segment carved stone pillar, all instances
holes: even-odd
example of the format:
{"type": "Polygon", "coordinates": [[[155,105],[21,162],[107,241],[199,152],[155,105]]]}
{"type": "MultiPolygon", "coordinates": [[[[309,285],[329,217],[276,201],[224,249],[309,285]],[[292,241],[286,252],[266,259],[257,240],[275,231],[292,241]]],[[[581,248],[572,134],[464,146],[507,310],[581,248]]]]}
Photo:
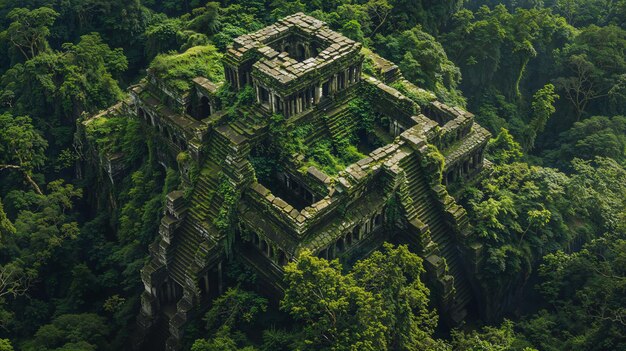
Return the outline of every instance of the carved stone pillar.
{"type": "Polygon", "coordinates": [[[271,91],[269,91],[269,100],[270,110],[273,114],[275,112],[274,99],[274,93],[271,91]]]}
{"type": "Polygon", "coordinates": [[[315,86],[314,97],[314,102],[315,104],[319,103],[320,100],[322,96],[322,83],[320,82],[319,81],[316,87],[315,86]]]}

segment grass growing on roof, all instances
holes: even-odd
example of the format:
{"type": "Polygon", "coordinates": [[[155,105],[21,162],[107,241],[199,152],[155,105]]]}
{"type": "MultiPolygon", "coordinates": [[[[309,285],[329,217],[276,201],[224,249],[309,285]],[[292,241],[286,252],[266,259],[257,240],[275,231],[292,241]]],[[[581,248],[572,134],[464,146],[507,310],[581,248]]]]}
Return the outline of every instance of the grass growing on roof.
{"type": "Polygon", "coordinates": [[[126,116],[103,116],[90,120],[85,127],[86,136],[92,145],[96,145],[99,153],[103,156],[108,156],[117,153],[122,153],[126,162],[130,163],[142,157],[146,151],[142,139],[142,135],[140,123],[138,120],[130,118],[126,116]]]}
{"type": "Polygon", "coordinates": [[[193,47],[182,53],[178,54],[160,54],[151,62],[150,69],[155,76],[163,80],[173,88],[180,92],[188,91],[191,87],[192,79],[201,76],[217,83],[223,80],[224,72],[221,59],[223,55],[212,45],[193,47]]]}

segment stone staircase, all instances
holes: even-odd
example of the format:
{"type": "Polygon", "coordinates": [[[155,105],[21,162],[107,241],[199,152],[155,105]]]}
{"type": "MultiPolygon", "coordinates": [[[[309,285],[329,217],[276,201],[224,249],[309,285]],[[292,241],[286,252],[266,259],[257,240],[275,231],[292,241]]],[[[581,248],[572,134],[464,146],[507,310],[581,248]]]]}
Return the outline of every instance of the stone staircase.
{"type": "MultiPolygon", "coordinates": [[[[195,183],[194,189],[190,197],[186,216],[176,233],[170,256],[171,258],[168,268],[169,275],[183,287],[183,295],[176,305],[176,313],[170,321],[169,329],[171,336],[168,340],[168,348],[176,349],[182,329],[191,314],[195,313],[200,292],[197,286],[197,278],[199,273],[206,269],[209,261],[214,262],[223,254],[222,246],[218,245],[226,235],[217,228],[213,221],[223,212],[226,202],[223,195],[219,190],[223,183],[229,183],[236,189],[246,188],[240,184],[253,180],[254,169],[247,159],[250,148],[248,140],[230,125],[214,127],[206,151],[206,160],[195,183]]],[[[234,195],[239,198],[240,193],[234,195]]]]}
{"type": "MultiPolygon", "coordinates": [[[[354,85],[332,97],[323,98],[319,103],[304,120],[312,125],[312,131],[305,139],[305,145],[313,145],[321,139],[329,135],[334,138],[336,135],[340,135],[341,128],[338,122],[341,121],[339,113],[347,113],[348,109],[348,102],[358,95],[359,85],[354,85]],[[339,119],[331,122],[333,130],[330,129],[327,119],[339,119]]],[[[356,124],[357,120],[352,123],[356,124]]]]}
{"type": "Polygon", "coordinates": [[[350,139],[354,132],[357,126],[357,121],[351,113],[347,105],[343,104],[328,112],[323,119],[326,127],[333,140],[338,141],[350,139]]]}
{"type": "Polygon", "coordinates": [[[254,139],[260,135],[259,130],[265,127],[271,116],[271,114],[262,109],[256,108],[252,106],[246,106],[240,108],[238,117],[233,120],[229,125],[237,133],[250,139],[254,139]]]}
{"type": "Polygon", "coordinates": [[[311,121],[312,128],[311,132],[306,137],[304,141],[306,145],[313,145],[323,138],[328,136],[328,130],[323,119],[321,118],[316,118],[311,121]]]}
{"type": "Polygon", "coordinates": [[[416,156],[411,156],[402,160],[400,164],[406,174],[406,186],[405,191],[400,191],[402,201],[409,221],[416,218],[429,227],[430,238],[436,245],[435,253],[445,260],[449,274],[454,278],[454,286],[455,290],[454,301],[451,307],[450,314],[453,319],[463,319],[466,313],[465,308],[473,298],[471,286],[466,276],[455,239],[455,235],[445,220],[442,210],[438,201],[434,198],[433,191],[429,185],[416,156]]]}
{"type": "Polygon", "coordinates": [[[383,81],[387,84],[391,84],[403,78],[401,72],[398,67],[394,65],[395,66],[390,69],[389,69],[384,72],[382,72],[383,77],[382,75],[383,81]]]}
{"type": "Polygon", "coordinates": [[[208,254],[207,244],[201,245],[208,239],[212,239],[210,244],[215,244],[219,237],[217,230],[212,224],[212,220],[219,212],[220,196],[216,193],[222,172],[221,164],[228,154],[228,141],[219,133],[214,132],[210,137],[208,148],[207,158],[197,179],[190,199],[186,217],[177,232],[172,254],[172,259],[168,268],[174,279],[184,286],[188,276],[189,271],[197,256],[204,257],[208,254]],[[203,233],[209,234],[207,238],[203,233]]]}

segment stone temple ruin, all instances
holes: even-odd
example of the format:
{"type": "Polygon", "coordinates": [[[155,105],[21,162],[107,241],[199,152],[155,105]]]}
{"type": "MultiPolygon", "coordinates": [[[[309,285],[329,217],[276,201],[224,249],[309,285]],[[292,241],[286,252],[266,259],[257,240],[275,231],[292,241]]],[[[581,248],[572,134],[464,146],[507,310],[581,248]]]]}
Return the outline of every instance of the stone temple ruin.
{"type": "MultiPolygon", "coordinates": [[[[238,256],[257,272],[259,289],[279,298],[282,288],[282,267],[304,250],[349,264],[368,255],[386,241],[406,243],[424,258],[431,295],[444,319],[454,324],[464,318],[469,307],[478,303],[473,277],[478,248],[463,244],[469,230],[465,211],[448,192],[458,188],[458,183],[475,180],[486,164],[483,153],[490,134],[476,123],[472,114],[436,101],[432,95],[405,80],[396,65],[362,48],[361,44],[333,31],[317,19],[298,13],[263,29],[236,39],[223,58],[224,82],[213,82],[200,76],[192,80],[189,91],[179,93],[149,72],[147,79],[130,89],[130,99],[114,108],[123,109],[157,131],[161,162],[177,164],[189,189],[169,192],[157,239],[150,247],[151,259],[142,269],[143,291],[139,322],[141,329],[168,335],[167,349],[178,349],[186,321],[200,316],[213,298],[225,290],[225,263],[231,255],[238,256]],[[273,115],[282,114],[286,131],[309,125],[303,143],[310,146],[322,140],[336,140],[358,134],[359,151],[365,156],[336,173],[324,171],[297,152],[281,162],[280,168],[262,178],[252,159],[270,140],[270,121],[273,115]],[[220,106],[218,91],[226,87],[235,91],[252,87],[257,103],[238,107],[237,118],[227,118],[226,106],[220,106]],[[362,123],[350,104],[357,98],[368,102],[377,117],[364,136],[356,131],[362,123]],[[430,97],[418,103],[417,95],[430,97]]],[[[116,171],[114,154],[104,165],[113,179],[116,171]]]]}

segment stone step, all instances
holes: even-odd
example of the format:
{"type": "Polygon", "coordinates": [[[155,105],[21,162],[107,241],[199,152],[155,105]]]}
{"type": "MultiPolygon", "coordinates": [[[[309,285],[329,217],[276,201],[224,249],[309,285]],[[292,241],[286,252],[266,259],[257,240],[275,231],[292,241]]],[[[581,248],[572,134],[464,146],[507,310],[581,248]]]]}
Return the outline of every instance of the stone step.
{"type": "Polygon", "coordinates": [[[429,226],[431,239],[438,246],[441,257],[445,259],[448,266],[449,272],[454,278],[454,284],[456,292],[456,299],[453,308],[455,315],[464,315],[464,309],[467,304],[472,298],[472,291],[466,278],[464,270],[454,243],[454,238],[443,218],[442,212],[424,176],[420,165],[416,157],[410,157],[405,159],[400,163],[406,175],[407,183],[407,195],[413,202],[417,218],[429,226]]]}
{"type": "Polygon", "coordinates": [[[184,226],[180,228],[179,236],[177,241],[178,243],[175,249],[175,254],[171,265],[168,269],[174,278],[180,284],[184,286],[185,284],[187,273],[187,269],[194,259],[200,240],[199,235],[196,234],[196,231],[187,224],[184,224],[184,226]]]}
{"type": "MultiPolygon", "coordinates": [[[[437,221],[441,220],[440,217],[439,209],[435,208],[435,204],[431,203],[431,206],[423,206],[421,205],[416,207],[419,216],[422,221],[433,226],[437,221]]],[[[417,200],[414,198],[412,199],[415,201],[417,200]]],[[[419,199],[416,201],[421,202],[419,199]]]]}

